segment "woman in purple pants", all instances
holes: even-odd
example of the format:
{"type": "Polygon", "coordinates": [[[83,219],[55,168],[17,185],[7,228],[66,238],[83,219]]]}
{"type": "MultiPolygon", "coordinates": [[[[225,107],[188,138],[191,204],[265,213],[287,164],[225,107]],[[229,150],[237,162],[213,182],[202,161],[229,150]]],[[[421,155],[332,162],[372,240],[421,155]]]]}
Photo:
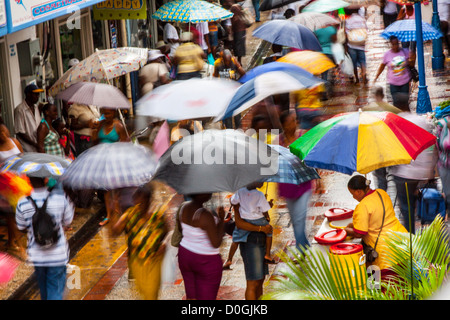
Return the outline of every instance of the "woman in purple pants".
{"type": "Polygon", "coordinates": [[[193,199],[185,204],[181,207],[179,219],[180,219],[183,237],[179,245],[178,258],[179,267],[184,281],[187,300],[215,300],[219,289],[222,275],[222,268],[223,262],[219,251],[224,232],[224,218],[225,212],[223,207],[218,208],[218,214],[216,215],[211,211],[203,207],[203,204],[211,198],[211,194],[198,194],[189,196],[193,199]]]}

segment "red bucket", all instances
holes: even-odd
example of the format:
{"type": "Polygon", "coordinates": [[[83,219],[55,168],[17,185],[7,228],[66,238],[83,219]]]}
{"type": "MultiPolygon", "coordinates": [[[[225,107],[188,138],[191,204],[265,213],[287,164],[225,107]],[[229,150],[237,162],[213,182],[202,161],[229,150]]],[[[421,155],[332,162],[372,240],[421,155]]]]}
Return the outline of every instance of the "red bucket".
{"type": "Polygon", "coordinates": [[[319,244],[330,245],[336,244],[340,242],[344,241],[347,235],[346,231],[343,229],[336,229],[321,234],[314,237],[314,238],[319,244]]]}
{"type": "Polygon", "coordinates": [[[334,221],[348,219],[353,217],[353,211],[355,211],[350,209],[336,208],[331,208],[325,212],[325,217],[330,221],[334,221]]]}

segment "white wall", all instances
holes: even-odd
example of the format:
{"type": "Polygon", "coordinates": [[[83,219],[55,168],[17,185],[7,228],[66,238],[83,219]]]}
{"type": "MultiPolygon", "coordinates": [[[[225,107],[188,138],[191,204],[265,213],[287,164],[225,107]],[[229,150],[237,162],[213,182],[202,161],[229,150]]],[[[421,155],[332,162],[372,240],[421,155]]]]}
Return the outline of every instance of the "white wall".
{"type": "Polygon", "coordinates": [[[34,26],[9,34],[5,36],[6,41],[7,59],[7,68],[4,68],[8,71],[9,85],[9,94],[11,98],[12,107],[13,109],[20,103],[21,103],[24,97],[23,92],[23,88],[21,87],[20,70],[17,48],[16,44],[23,41],[36,39],[36,30],[34,26]]]}

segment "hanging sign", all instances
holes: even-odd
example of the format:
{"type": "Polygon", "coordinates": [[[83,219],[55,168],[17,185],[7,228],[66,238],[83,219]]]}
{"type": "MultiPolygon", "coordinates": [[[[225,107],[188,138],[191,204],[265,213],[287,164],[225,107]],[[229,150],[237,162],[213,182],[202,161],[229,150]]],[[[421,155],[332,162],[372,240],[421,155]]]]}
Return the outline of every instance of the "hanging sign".
{"type": "Polygon", "coordinates": [[[94,19],[99,20],[111,20],[134,19],[147,19],[147,12],[146,1],[142,0],[107,0],[97,4],[93,7],[94,19]]]}
{"type": "Polygon", "coordinates": [[[72,14],[76,11],[80,10],[86,7],[93,5],[103,0],[6,0],[9,2],[7,8],[7,17],[9,32],[13,32],[46,21],[68,14],[72,14]]]}

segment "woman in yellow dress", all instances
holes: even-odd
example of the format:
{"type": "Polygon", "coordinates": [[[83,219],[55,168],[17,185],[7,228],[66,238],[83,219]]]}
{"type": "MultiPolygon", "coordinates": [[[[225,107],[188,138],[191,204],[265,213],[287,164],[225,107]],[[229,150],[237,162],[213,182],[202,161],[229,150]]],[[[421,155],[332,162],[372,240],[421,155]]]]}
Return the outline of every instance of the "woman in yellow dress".
{"type": "Polygon", "coordinates": [[[165,252],[165,240],[168,230],[164,216],[165,206],[158,206],[153,204],[151,200],[153,191],[152,187],[145,185],[138,188],[133,197],[133,201],[135,205],[126,210],[114,226],[112,231],[116,234],[120,234],[124,229],[127,236],[128,248],[128,261],[129,271],[131,275],[136,281],[136,285],[140,293],[145,300],[157,300],[160,287],[162,264],[165,252]]]}
{"type": "Polygon", "coordinates": [[[393,273],[389,269],[392,265],[388,258],[389,250],[385,240],[394,235],[390,232],[397,232],[406,233],[407,231],[402,225],[395,215],[394,209],[390,197],[384,190],[380,189],[374,190],[370,188],[370,181],[360,175],[352,177],[348,183],[348,190],[359,203],[356,207],[353,214],[353,222],[348,225],[345,229],[348,235],[357,238],[361,238],[364,246],[370,246],[376,250],[378,256],[371,264],[379,267],[381,271],[381,279],[383,280],[388,275],[393,273]]]}

